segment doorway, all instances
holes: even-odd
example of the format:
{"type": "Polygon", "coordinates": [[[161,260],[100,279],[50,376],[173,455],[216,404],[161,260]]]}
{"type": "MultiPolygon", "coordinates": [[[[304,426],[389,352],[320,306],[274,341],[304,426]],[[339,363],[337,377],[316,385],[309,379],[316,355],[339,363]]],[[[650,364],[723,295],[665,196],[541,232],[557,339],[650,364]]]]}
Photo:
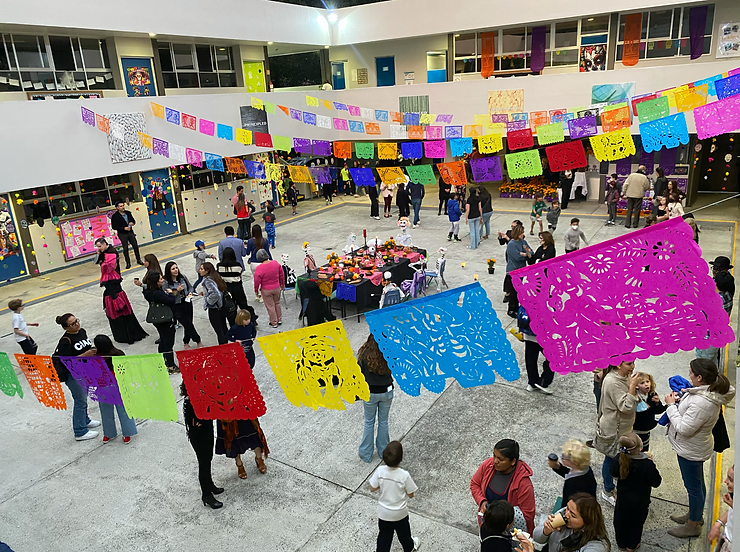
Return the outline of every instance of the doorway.
{"type": "Polygon", "coordinates": [[[332,62],[331,66],[332,78],[332,85],[334,90],[342,90],[346,88],[344,66],[344,62],[332,62]]]}
{"type": "Polygon", "coordinates": [[[394,56],[376,58],[376,65],[377,85],[378,87],[385,86],[393,86],[396,84],[395,77],[395,69],[394,56]]]}

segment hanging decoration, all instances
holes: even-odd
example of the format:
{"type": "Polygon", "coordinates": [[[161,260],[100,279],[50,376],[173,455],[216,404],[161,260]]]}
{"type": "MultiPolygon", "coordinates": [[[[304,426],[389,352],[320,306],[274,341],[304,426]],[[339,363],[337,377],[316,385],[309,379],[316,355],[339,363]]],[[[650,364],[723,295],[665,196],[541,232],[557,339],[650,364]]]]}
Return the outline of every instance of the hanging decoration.
{"type": "Polygon", "coordinates": [[[401,154],[404,159],[421,159],[423,156],[423,147],[422,142],[418,141],[416,142],[405,142],[401,143],[401,154]]]}
{"type": "Polygon", "coordinates": [[[357,186],[362,187],[364,186],[375,187],[375,182],[373,173],[371,168],[350,168],[349,171],[353,183],[357,186]]]}
{"type": "Polygon", "coordinates": [[[545,148],[546,155],[548,159],[550,170],[556,172],[586,167],[588,163],[583,145],[581,140],[577,140],[551,146],[545,148]]]}
{"type": "Polygon", "coordinates": [[[540,146],[564,141],[564,133],[563,124],[559,122],[556,123],[541,125],[537,127],[537,139],[540,146]]]}
{"type": "Polygon", "coordinates": [[[452,157],[461,157],[472,152],[473,145],[472,138],[467,137],[465,138],[456,138],[450,140],[450,149],[452,157]]]}
{"type": "Polygon", "coordinates": [[[387,185],[397,185],[406,182],[406,177],[400,167],[376,167],[376,171],[377,171],[381,181],[387,185]]]}
{"type": "Polygon", "coordinates": [[[667,149],[675,148],[682,144],[685,145],[689,143],[689,135],[685,116],[685,112],[676,114],[649,122],[640,124],[640,131],[642,146],[644,151],[649,152],[657,151],[664,147],[667,149]]]}
{"type": "Polygon", "coordinates": [[[467,183],[467,176],[464,161],[454,161],[456,162],[441,163],[437,163],[437,168],[440,175],[445,183],[454,186],[465,186],[467,183]]]}
{"type": "Polygon", "coordinates": [[[162,354],[145,355],[116,356],[111,357],[116,377],[126,411],[132,418],[146,418],[165,421],[177,421],[178,415],[177,405],[162,354]]]}
{"type": "Polygon", "coordinates": [[[378,158],[384,160],[397,160],[397,143],[394,142],[390,143],[378,143],[378,158]]]}
{"type": "Polygon", "coordinates": [[[352,142],[333,142],[334,154],[335,157],[343,159],[350,159],[352,156],[352,142]]]}
{"type": "Polygon", "coordinates": [[[34,394],[40,403],[47,407],[62,410],[67,410],[66,400],[57,374],[50,356],[15,354],[16,359],[30,386],[34,394]]]}
{"type": "Polygon", "coordinates": [[[482,136],[477,139],[479,153],[497,153],[503,149],[503,138],[501,134],[497,133],[482,136]]]}
{"type": "Polygon", "coordinates": [[[623,40],[622,63],[625,66],[633,66],[638,63],[640,55],[640,45],[642,30],[642,13],[630,14],[624,16],[624,31],[623,40]]]}
{"type": "Polygon", "coordinates": [[[90,398],[95,401],[115,405],[123,405],[122,399],[118,385],[111,369],[103,357],[59,357],[61,361],[73,377],[82,387],[90,398]]]}
{"type": "Polygon", "coordinates": [[[481,74],[482,78],[487,79],[492,76],[494,72],[495,56],[495,48],[496,32],[484,32],[480,34],[481,42],[481,74]]]}
{"type": "Polygon", "coordinates": [[[630,108],[625,104],[623,107],[602,111],[601,116],[602,131],[606,133],[630,127],[632,123],[631,119],[630,108]]]}
{"type": "Polygon", "coordinates": [[[668,97],[664,96],[640,102],[636,105],[637,109],[638,119],[640,123],[644,123],[664,117],[668,116],[670,112],[670,107],[668,97]]]}
{"type": "Polygon", "coordinates": [[[405,168],[411,182],[424,185],[431,185],[436,183],[435,175],[431,165],[407,165],[405,168]]]}
{"type": "Polygon", "coordinates": [[[534,143],[532,132],[530,128],[523,128],[525,129],[507,132],[507,146],[510,151],[514,151],[533,147],[534,143]]]}
{"type": "Polygon", "coordinates": [[[629,129],[622,129],[613,132],[596,136],[591,136],[590,141],[594,154],[599,161],[614,161],[635,154],[636,150],[635,144],[629,129]]]}
{"type": "Polygon", "coordinates": [[[0,352],[0,391],[6,395],[11,397],[17,394],[20,398],[23,398],[24,394],[19,380],[11,363],[7,353],[3,352],[0,352]]]}
{"type": "Polygon", "coordinates": [[[424,141],[424,153],[425,157],[432,159],[444,159],[446,156],[446,140],[434,140],[430,141],[424,141]]]}
{"type": "Polygon", "coordinates": [[[523,178],[541,175],[543,171],[539,151],[535,149],[505,155],[506,161],[506,167],[509,178],[513,180],[523,178]]]}
{"type": "Polygon", "coordinates": [[[371,142],[355,142],[355,153],[358,159],[373,159],[375,154],[375,145],[371,142]]]}
{"type": "Polygon", "coordinates": [[[490,157],[483,157],[474,159],[470,159],[470,166],[473,179],[474,182],[490,182],[502,180],[502,171],[500,159],[497,155],[490,157]]]}
{"type": "Polygon", "coordinates": [[[567,121],[569,132],[569,136],[571,140],[579,139],[596,135],[598,133],[598,129],[595,115],[587,115],[585,116],[572,119],[567,121]]]}

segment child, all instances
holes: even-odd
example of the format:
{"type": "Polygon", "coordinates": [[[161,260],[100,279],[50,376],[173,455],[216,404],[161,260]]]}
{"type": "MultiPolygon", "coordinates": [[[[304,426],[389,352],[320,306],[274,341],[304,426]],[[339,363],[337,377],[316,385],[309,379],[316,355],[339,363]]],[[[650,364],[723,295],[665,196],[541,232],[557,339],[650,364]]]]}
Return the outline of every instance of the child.
{"type": "Polygon", "coordinates": [[[651,488],[660,486],[662,479],[653,461],[644,453],[640,451],[642,443],[639,437],[634,433],[628,433],[619,438],[619,444],[621,452],[618,456],[618,462],[613,462],[610,468],[611,476],[619,478],[617,485],[617,495],[614,516],[614,525],[617,544],[620,549],[625,549],[629,552],[633,552],[640,547],[644,523],[647,518],[650,502],[651,488]]]}
{"type": "Polygon", "coordinates": [[[376,552],[390,552],[394,534],[397,533],[404,552],[412,552],[419,549],[419,539],[411,535],[407,506],[408,498],[413,498],[418,488],[408,472],[399,467],[403,457],[403,451],[402,444],[398,441],[391,441],[383,451],[383,460],[386,464],[378,467],[369,480],[369,484],[371,492],[381,491],[378,503],[378,519],[379,530],[376,552]]]}
{"type": "Polygon", "coordinates": [[[557,226],[559,217],[561,213],[560,202],[556,199],[552,201],[551,207],[548,210],[546,218],[548,222],[548,229],[550,232],[554,232],[557,226]]]}
{"type": "Polygon", "coordinates": [[[451,224],[450,230],[448,234],[448,241],[453,241],[459,242],[461,241],[458,236],[459,230],[459,222],[462,215],[459,204],[458,198],[458,194],[454,193],[447,203],[447,209],[448,218],[451,224]]]}
{"type": "Polygon", "coordinates": [[[251,314],[248,310],[242,309],[237,312],[234,324],[228,332],[226,336],[229,342],[240,342],[250,366],[253,370],[255,363],[255,354],[253,348],[253,343],[256,336],[256,330],[251,320],[251,314]]]}
{"type": "Polygon", "coordinates": [[[22,299],[14,299],[8,302],[8,308],[13,312],[12,319],[15,340],[22,349],[24,354],[31,355],[35,355],[37,351],[38,347],[35,342],[27,332],[27,326],[39,327],[39,323],[26,323],[22,314],[24,307],[22,299]]]}
{"type": "Polygon", "coordinates": [[[479,533],[481,544],[481,552],[512,552],[514,548],[514,544],[509,531],[514,522],[514,509],[508,501],[504,500],[497,500],[489,504],[483,515],[483,522],[480,528],[479,533]]]}
{"type": "Polygon", "coordinates": [[[195,272],[199,275],[193,287],[194,295],[199,284],[203,281],[203,277],[200,273],[200,268],[204,262],[206,262],[209,258],[215,260],[216,256],[209,254],[205,250],[205,243],[201,240],[197,240],[194,245],[195,245],[196,249],[193,254],[193,256],[195,259],[195,272]]]}
{"type": "Polygon", "coordinates": [[[533,231],[535,222],[539,222],[539,229],[540,233],[543,232],[543,226],[541,218],[543,210],[545,210],[547,206],[543,199],[543,193],[536,193],[532,204],[532,208],[530,216],[531,224],[530,231],[530,235],[534,235],[533,231]]]}
{"type": "Polygon", "coordinates": [[[383,276],[382,284],[383,288],[379,304],[379,308],[383,308],[386,294],[392,290],[397,290],[400,295],[400,299],[403,299],[404,295],[403,291],[401,291],[399,287],[391,281],[392,273],[388,271],[386,271],[383,276]]]}
{"type": "Polygon", "coordinates": [[[267,235],[268,242],[271,248],[275,248],[275,240],[276,236],[274,223],[275,225],[276,218],[274,214],[275,206],[270,200],[266,204],[266,210],[263,216],[263,220],[265,223],[264,227],[267,235]]]}
{"type": "Polygon", "coordinates": [[[292,215],[297,215],[297,200],[298,194],[293,181],[290,181],[290,183],[286,193],[288,203],[292,206],[292,211],[293,209],[292,215]]]}
{"type": "Polygon", "coordinates": [[[656,215],[652,214],[646,216],[646,220],[645,227],[647,227],[652,226],[652,225],[657,223],[657,219],[656,215]]]}
{"type": "Polygon", "coordinates": [[[633,431],[639,436],[643,443],[642,452],[646,452],[649,450],[650,432],[657,424],[656,416],[665,412],[667,407],[661,403],[660,399],[655,390],[655,382],[652,375],[647,373],[637,373],[634,377],[638,378],[638,384],[637,389],[639,402],[636,408],[635,420],[633,426],[633,431]]]}
{"type": "Polygon", "coordinates": [[[587,245],[589,245],[582,230],[579,229],[579,224],[580,220],[574,217],[571,221],[571,225],[564,235],[565,247],[565,253],[567,253],[579,250],[580,246],[580,239],[587,245]]]}
{"type": "Polygon", "coordinates": [[[556,473],[565,479],[562,494],[562,503],[555,508],[559,509],[562,505],[566,505],[574,494],[584,492],[596,497],[597,482],[590,466],[590,451],[586,444],[574,439],[570,439],[563,444],[560,461],[548,459],[548,465],[556,473]]]}
{"type": "Polygon", "coordinates": [[[616,225],[616,220],[617,206],[621,195],[618,184],[616,174],[612,174],[608,182],[605,203],[607,206],[609,219],[606,221],[606,225],[616,225]]]}
{"type": "Polygon", "coordinates": [[[707,537],[708,541],[714,541],[720,539],[715,549],[716,552],[731,552],[732,544],[732,533],[734,494],[734,465],[728,469],[725,481],[728,492],[723,495],[722,500],[729,508],[726,512],[717,519],[709,531],[707,537]]]}
{"type": "MultiPolygon", "coordinates": [[[[106,444],[117,437],[117,430],[115,422],[115,413],[117,411],[124,444],[129,444],[132,436],[138,433],[135,420],[128,415],[123,405],[105,403],[101,401],[99,405],[104,436],[102,442],[106,444]]],[[[94,345],[97,355],[103,357],[106,364],[115,378],[112,359],[113,356],[125,356],[124,352],[114,346],[113,342],[107,335],[99,334],[93,340],[94,345]]]]}

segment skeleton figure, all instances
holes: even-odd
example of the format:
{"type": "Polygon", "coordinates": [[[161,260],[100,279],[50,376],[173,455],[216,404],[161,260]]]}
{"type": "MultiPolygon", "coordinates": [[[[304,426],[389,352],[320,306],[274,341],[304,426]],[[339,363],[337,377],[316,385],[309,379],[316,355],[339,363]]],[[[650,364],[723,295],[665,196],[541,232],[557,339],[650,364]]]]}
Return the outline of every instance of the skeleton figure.
{"type": "Polygon", "coordinates": [[[396,243],[404,247],[410,247],[413,245],[411,236],[408,232],[409,220],[407,217],[400,217],[397,223],[400,229],[401,229],[401,233],[396,236],[396,243]]]}
{"type": "Polygon", "coordinates": [[[308,275],[311,272],[316,269],[316,263],[314,258],[311,254],[311,248],[309,242],[303,242],[303,250],[305,254],[304,261],[304,267],[308,275]]]}
{"type": "Polygon", "coordinates": [[[346,254],[350,254],[357,249],[357,236],[354,232],[348,236],[346,244],[342,251],[346,254]]]}
{"type": "Polygon", "coordinates": [[[289,255],[282,253],[281,256],[282,266],[284,273],[286,285],[286,288],[291,288],[295,287],[297,279],[295,272],[288,264],[289,259],[289,255]]]}

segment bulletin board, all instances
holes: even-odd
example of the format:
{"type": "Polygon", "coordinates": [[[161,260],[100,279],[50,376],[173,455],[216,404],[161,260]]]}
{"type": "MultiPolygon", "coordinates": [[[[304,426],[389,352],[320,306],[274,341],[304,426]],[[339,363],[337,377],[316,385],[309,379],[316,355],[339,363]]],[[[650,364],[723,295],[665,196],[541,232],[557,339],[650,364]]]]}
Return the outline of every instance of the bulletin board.
{"type": "MultiPolygon", "coordinates": [[[[106,212],[72,219],[65,220],[59,223],[59,235],[64,255],[67,261],[91,255],[96,253],[95,240],[102,237],[116,247],[120,246],[120,241],[111,226],[110,218],[106,212]]],[[[114,211],[109,211],[111,216],[114,211]]]]}

